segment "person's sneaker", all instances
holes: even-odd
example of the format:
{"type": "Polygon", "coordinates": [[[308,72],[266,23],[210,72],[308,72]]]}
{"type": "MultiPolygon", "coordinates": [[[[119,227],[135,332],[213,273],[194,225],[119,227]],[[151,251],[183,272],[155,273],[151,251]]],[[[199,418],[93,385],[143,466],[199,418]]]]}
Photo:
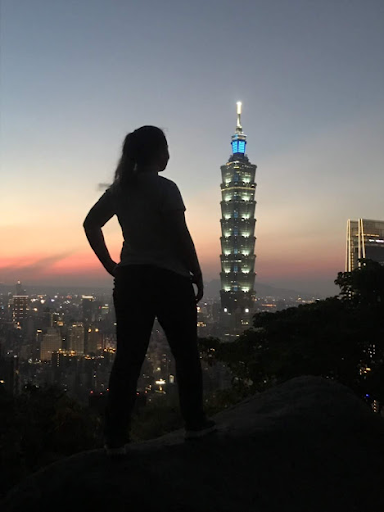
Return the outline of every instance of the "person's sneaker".
{"type": "Polygon", "coordinates": [[[217,427],[216,423],[212,420],[205,420],[202,424],[198,425],[192,425],[186,426],[185,433],[185,440],[196,439],[204,436],[210,433],[217,431],[217,427]]]}

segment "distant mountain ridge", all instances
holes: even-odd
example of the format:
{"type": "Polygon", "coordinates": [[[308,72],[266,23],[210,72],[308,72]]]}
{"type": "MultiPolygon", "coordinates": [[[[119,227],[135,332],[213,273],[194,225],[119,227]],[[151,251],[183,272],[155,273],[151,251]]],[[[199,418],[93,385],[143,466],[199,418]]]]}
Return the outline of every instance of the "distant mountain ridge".
{"type": "MultiPolygon", "coordinates": [[[[305,299],[309,299],[314,297],[323,298],[317,294],[313,294],[300,292],[296,290],[287,289],[283,288],[278,288],[264,283],[256,282],[255,285],[256,295],[260,297],[265,297],[269,296],[277,298],[285,299],[301,297],[305,299]]],[[[221,284],[219,279],[215,279],[205,283],[205,298],[214,298],[220,296],[220,292],[221,284]]]]}
{"type": "MultiPolygon", "coordinates": [[[[103,285],[93,286],[82,286],[76,285],[72,286],[52,285],[28,285],[28,283],[21,283],[28,295],[35,294],[44,293],[48,295],[54,295],[58,293],[82,295],[80,294],[89,294],[104,295],[110,293],[112,296],[112,286],[103,285]]],[[[296,290],[275,287],[264,283],[255,282],[256,295],[259,297],[267,297],[269,296],[277,298],[286,299],[301,297],[305,299],[309,299],[314,297],[323,298],[321,295],[300,292],[296,290]]],[[[215,279],[205,282],[205,291],[204,296],[208,299],[219,299],[221,284],[219,279],[215,279]]],[[[15,285],[0,283],[0,293],[10,293],[15,294],[16,289],[15,285]]]]}

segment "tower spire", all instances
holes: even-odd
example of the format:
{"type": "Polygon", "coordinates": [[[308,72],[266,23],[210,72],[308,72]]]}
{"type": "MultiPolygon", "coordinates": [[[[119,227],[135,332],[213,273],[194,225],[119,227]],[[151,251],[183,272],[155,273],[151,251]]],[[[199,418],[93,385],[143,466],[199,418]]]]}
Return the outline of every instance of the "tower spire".
{"type": "Polygon", "coordinates": [[[236,103],[237,107],[237,120],[236,133],[240,133],[238,134],[244,133],[242,132],[241,117],[242,107],[242,103],[243,102],[239,101],[236,103]]]}
{"type": "Polygon", "coordinates": [[[246,148],[246,140],[247,138],[243,131],[241,120],[242,106],[242,102],[238,101],[236,104],[237,108],[237,121],[235,134],[233,135],[231,141],[233,155],[234,154],[244,155],[246,148]]]}

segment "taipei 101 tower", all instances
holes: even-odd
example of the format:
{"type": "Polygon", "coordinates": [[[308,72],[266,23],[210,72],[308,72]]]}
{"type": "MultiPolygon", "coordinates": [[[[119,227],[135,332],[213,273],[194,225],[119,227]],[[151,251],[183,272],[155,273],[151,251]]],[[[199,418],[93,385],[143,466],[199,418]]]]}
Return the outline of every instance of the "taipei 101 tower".
{"type": "Polygon", "coordinates": [[[256,165],[251,164],[246,154],[247,137],[243,132],[241,121],[242,103],[237,102],[237,126],[231,141],[232,153],[227,163],[221,167],[222,178],[221,189],[222,196],[221,207],[222,216],[221,221],[221,274],[221,308],[224,315],[233,316],[232,327],[249,324],[246,320],[251,315],[255,299],[254,283],[255,279],[255,208],[256,204],[255,197],[256,185],[255,181],[256,165]]]}

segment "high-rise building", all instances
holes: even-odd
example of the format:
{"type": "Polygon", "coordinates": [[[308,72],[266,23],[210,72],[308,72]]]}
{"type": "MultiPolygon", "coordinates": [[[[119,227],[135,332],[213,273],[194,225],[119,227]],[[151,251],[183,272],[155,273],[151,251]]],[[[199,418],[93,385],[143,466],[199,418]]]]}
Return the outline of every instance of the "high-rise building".
{"type": "Polygon", "coordinates": [[[50,361],[52,358],[52,353],[57,351],[62,348],[62,339],[60,333],[58,329],[54,327],[49,327],[46,334],[43,334],[41,343],[40,348],[40,361],[50,361]]]}
{"type": "Polygon", "coordinates": [[[253,309],[255,298],[254,284],[255,276],[255,222],[255,193],[256,185],[255,181],[256,165],[251,164],[246,154],[247,137],[243,132],[241,121],[241,102],[237,102],[237,126],[231,141],[232,153],[227,163],[221,167],[222,178],[221,189],[222,194],[221,209],[222,213],[221,224],[222,235],[220,239],[222,252],[220,257],[221,261],[221,302],[222,312],[234,315],[236,311],[240,316],[247,316],[253,309]]]}
{"type": "Polygon", "coordinates": [[[33,361],[39,360],[41,355],[41,347],[44,335],[42,330],[41,329],[37,329],[34,341],[33,348],[33,353],[32,357],[33,361]]]}
{"type": "Polygon", "coordinates": [[[13,395],[17,395],[19,392],[20,382],[19,375],[20,377],[19,366],[19,360],[18,356],[15,355],[11,356],[7,356],[3,358],[0,358],[0,387],[4,386],[7,391],[13,395]]]}
{"type": "Polygon", "coordinates": [[[14,323],[22,325],[27,318],[29,307],[29,299],[28,295],[13,295],[12,313],[13,321],[14,323]]]}
{"type": "Polygon", "coordinates": [[[384,221],[361,219],[356,220],[347,220],[347,226],[346,249],[346,263],[345,268],[346,272],[350,272],[359,267],[359,259],[370,259],[384,265],[384,221]]]}
{"type": "Polygon", "coordinates": [[[89,354],[95,354],[100,350],[102,349],[102,334],[99,329],[93,326],[91,326],[86,329],[87,338],[87,342],[86,353],[89,354]]]}
{"type": "Polygon", "coordinates": [[[79,355],[84,355],[84,347],[85,333],[84,324],[81,322],[75,322],[70,326],[69,331],[69,350],[75,352],[79,355]]]}
{"type": "Polygon", "coordinates": [[[95,298],[92,296],[87,296],[83,295],[82,298],[82,318],[84,323],[88,324],[94,321],[95,319],[95,314],[96,310],[95,305],[95,298]]]}
{"type": "Polygon", "coordinates": [[[88,296],[82,295],[82,319],[84,327],[84,353],[88,354],[91,352],[95,352],[92,347],[88,345],[92,345],[92,340],[90,340],[91,332],[90,328],[91,324],[95,321],[96,313],[96,304],[95,299],[92,295],[88,296]]]}

